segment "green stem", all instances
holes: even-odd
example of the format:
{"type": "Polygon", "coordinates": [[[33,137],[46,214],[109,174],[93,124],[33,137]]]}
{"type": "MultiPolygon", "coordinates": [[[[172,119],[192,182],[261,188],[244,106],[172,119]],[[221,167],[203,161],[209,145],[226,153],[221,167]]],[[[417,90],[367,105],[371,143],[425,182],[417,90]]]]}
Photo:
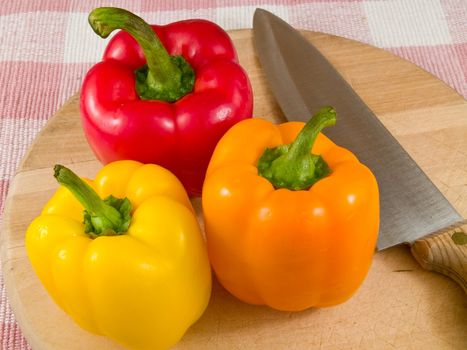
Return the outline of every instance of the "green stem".
{"type": "Polygon", "coordinates": [[[267,179],[277,188],[286,188],[292,190],[301,190],[306,189],[322,178],[328,175],[331,171],[326,163],[321,156],[312,154],[311,150],[319,133],[324,128],[335,124],[336,120],[336,111],[331,107],[323,107],[308,121],[298,135],[294,142],[288,145],[282,145],[272,149],[266,149],[257,164],[259,174],[267,179]]]}
{"type": "Polygon", "coordinates": [[[138,43],[142,49],[148,65],[144,66],[136,71],[136,87],[139,94],[142,99],[157,99],[171,102],[177,100],[193,89],[194,81],[194,73],[190,65],[186,62],[182,56],[170,56],[153,30],[144,20],[132,13],[123,9],[111,7],[101,7],[93,10],[90,14],[88,20],[94,32],[105,39],[113,30],[121,29],[129,33],[138,43]]]}
{"type": "Polygon", "coordinates": [[[111,235],[122,234],[128,229],[131,209],[128,199],[117,199],[113,197],[109,197],[108,199],[102,200],[92,188],[74,173],[69,169],[61,165],[55,165],[54,170],[54,176],[58,182],[69,190],[74,196],[85,208],[84,216],[85,230],[92,238],[101,235],[111,235]]]}

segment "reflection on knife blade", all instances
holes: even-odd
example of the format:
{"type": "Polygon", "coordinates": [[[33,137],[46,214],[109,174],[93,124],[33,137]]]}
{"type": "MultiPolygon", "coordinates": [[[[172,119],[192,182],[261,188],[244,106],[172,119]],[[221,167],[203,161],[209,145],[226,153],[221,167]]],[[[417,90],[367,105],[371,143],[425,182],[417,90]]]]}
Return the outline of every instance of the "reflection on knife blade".
{"type": "Polygon", "coordinates": [[[339,118],[337,125],[325,132],[332,140],[355,153],[362,163],[366,164],[375,174],[380,187],[381,213],[380,233],[377,246],[379,250],[404,242],[412,242],[418,238],[462,222],[462,218],[453,207],[363,101],[324,56],[296,30],[276,16],[262,9],[256,9],[253,24],[255,45],[259,59],[273,93],[281,108],[288,119],[305,121],[322,105],[333,105],[337,111],[339,118]]]}

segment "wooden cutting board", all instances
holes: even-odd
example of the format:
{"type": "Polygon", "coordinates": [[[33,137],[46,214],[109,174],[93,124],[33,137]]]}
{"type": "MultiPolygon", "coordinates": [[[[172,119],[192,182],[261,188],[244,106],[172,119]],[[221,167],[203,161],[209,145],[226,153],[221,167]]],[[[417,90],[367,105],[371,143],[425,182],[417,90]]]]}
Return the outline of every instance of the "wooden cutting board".
{"type": "MultiPolygon", "coordinates": [[[[408,246],[398,246],[376,254],[367,279],[351,300],[339,306],[295,313],[279,312],[268,308],[248,305],[236,300],[215,281],[211,301],[204,315],[186,334],[176,349],[415,349],[467,349],[467,299],[461,288],[447,277],[423,270],[412,257],[408,246]]],[[[467,102],[442,82],[423,70],[385,51],[343,38],[317,33],[303,33],[324,53],[462,215],[467,218],[467,102]]],[[[55,163],[64,164],[83,176],[93,177],[100,166],[88,146],[82,133],[79,116],[78,97],[74,96],[57,112],[37,138],[23,161],[11,185],[3,220],[1,255],[5,282],[11,306],[25,336],[34,350],[51,349],[122,349],[108,338],[93,335],[77,327],[70,318],[53,303],[34,273],[25,253],[24,236],[28,224],[36,216],[57,187],[51,170],[55,163]]],[[[255,95],[254,116],[281,122],[285,121],[268,88],[254,52],[251,29],[229,32],[239,53],[240,61],[249,74],[255,95]]],[[[199,200],[195,200],[195,206],[199,209],[199,200]]]]}

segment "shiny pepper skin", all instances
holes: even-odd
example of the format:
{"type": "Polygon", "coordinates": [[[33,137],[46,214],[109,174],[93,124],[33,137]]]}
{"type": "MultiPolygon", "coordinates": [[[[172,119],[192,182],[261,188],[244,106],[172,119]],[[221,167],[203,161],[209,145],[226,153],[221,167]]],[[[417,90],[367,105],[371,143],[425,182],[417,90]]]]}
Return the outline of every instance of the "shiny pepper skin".
{"type": "Polygon", "coordinates": [[[41,214],[29,226],[26,236],[26,248],[31,263],[39,278],[55,302],[83,328],[93,333],[107,336],[131,349],[166,349],[178,342],[185,332],[203,313],[209,301],[211,290],[211,273],[206,249],[194,211],[182,185],[173,174],[160,166],[132,161],[118,161],[109,164],[100,170],[95,179],[86,181],[102,199],[110,195],[121,198],[127,197],[133,206],[131,223],[127,232],[120,235],[102,236],[92,239],[83,230],[83,207],[67,188],[61,186],[45,206],[41,214]]]}
{"type": "Polygon", "coordinates": [[[237,124],[227,132],[216,147],[208,168],[202,199],[209,255],[214,270],[220,283],[235,296],[248,303],[260,305],[264,304],[279,310],[293,311],[339,304],[348,299],[362,283],[369,269],[375,249],[379,224],[379,199],[377,182],[369,169],[358,161],[350,151],[336,145],[322,134],[318,135],[311,152],[322,156],[332,173],[313,184],[309,189],[296,191],[283,188],[277,189],[265,178],[259,175],[257,167],[258,160],[265,149],[291,143],[303,127],[304,123],[294,122],[276,125],[261,119],[250,119],[237,124]]]}
{"type": "Polygon", "coordinates": [[[121,30],[110,40],[101,62],[93,66],[87,74],[82,85],[80,102],[82,123],[87,140],[98,159],[105,164],[120,159],[133,159],[141,162],[158,164],[172,171],[181,181],[190,195],[200,195],[206,169],[211,155],[220,137],[233,125],[239,121],[251,117],[253,105],[252,89],[246,73],[239,64],[234,46],[227,33],[214,23],[204,20],[191,19],[172,23],[163,26],[151,25],[169,55],[182,55],[195,72],[194,90],[173,102],[141,99],[135,88],[135,71],[147,62],[140,46],[130,34],[121,30]]]}

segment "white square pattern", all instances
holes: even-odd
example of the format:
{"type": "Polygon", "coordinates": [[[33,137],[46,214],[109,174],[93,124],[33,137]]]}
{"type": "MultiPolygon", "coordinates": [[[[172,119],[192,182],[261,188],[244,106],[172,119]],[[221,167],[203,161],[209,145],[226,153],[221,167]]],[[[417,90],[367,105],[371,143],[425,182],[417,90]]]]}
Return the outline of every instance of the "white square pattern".
{"type": "Polygon", "coordinates": [[[194,19],[199,19],[197,18],[206,19],[211,21],[215,21],[214,11],[211,9],[190,9],[192,10],[168,11],[146,12],[141,13],[140,17],[142,17],[146,22],[150,24],[165,25],[174,22],[193,18],[194,19]],[[191,11],[188,15],[187,11],[191,11]]]}
{"type": "MultiPolygon", "coordinates": [[[[88,13],[74,13],[69,15],[65,37],[65,44],[64,63],[94,63],[101,60],[106,46],[111,38],[118,30],[112,33],[108,38],[104,40],[94,33],[88,22],[88,13]]],[[[161,11],[157,12],[144,12],[137,14],[150,24],[157,24],[162,25],[181,20],[187,19],[186,11],[161,11]]],[[[202,18],[214,20],[208,11],[193,11],[195,15],[193,18],[202,18]]]]}
{"type": "Polygon", "coordinates": [[[449,44],[452,42],[448,26],[445,19],[443,10],[439,0],[397,0],[393,1],[365,1],[363,4],[368,20],[371,35],[376,46],[383,47],[415,46],[420,45],[432,45],[449,44]]]}
{"type": "Polygon", "coordinates": [[[53,63],[61,62],[61,57],[63,42],[63,28],[66,21],[66,14],[55,12],[31,12],[29,13],[20,13],[8,15],[4,15],[0,17],[0,61],[29,61],[53,63]]]}
{"type": "MultiPolygon", "coordinates": [[[[248,28],[252,28],[253,15],[256,8],[256,6],[243,6],[241,7],[232,7],[218,8],[217,10],[216,23],[226,30],[248,28]]],[[[261,7],[273,13],[284,20],[288,22],[289,21],[288,10],[286,6],[274,5],[262,5],[261,7]]]]}
{"type": "Polygon", "coordinates": [[[110,38],[114,33],[113,33],[105,40],[98,36],[92,29],[88,23],[88,13],[70,13],[68,18],[65,35],[65,40],[64,63],[86,63],[90,62],[95,63],[101,60],[105,48],[110,38]]]}

